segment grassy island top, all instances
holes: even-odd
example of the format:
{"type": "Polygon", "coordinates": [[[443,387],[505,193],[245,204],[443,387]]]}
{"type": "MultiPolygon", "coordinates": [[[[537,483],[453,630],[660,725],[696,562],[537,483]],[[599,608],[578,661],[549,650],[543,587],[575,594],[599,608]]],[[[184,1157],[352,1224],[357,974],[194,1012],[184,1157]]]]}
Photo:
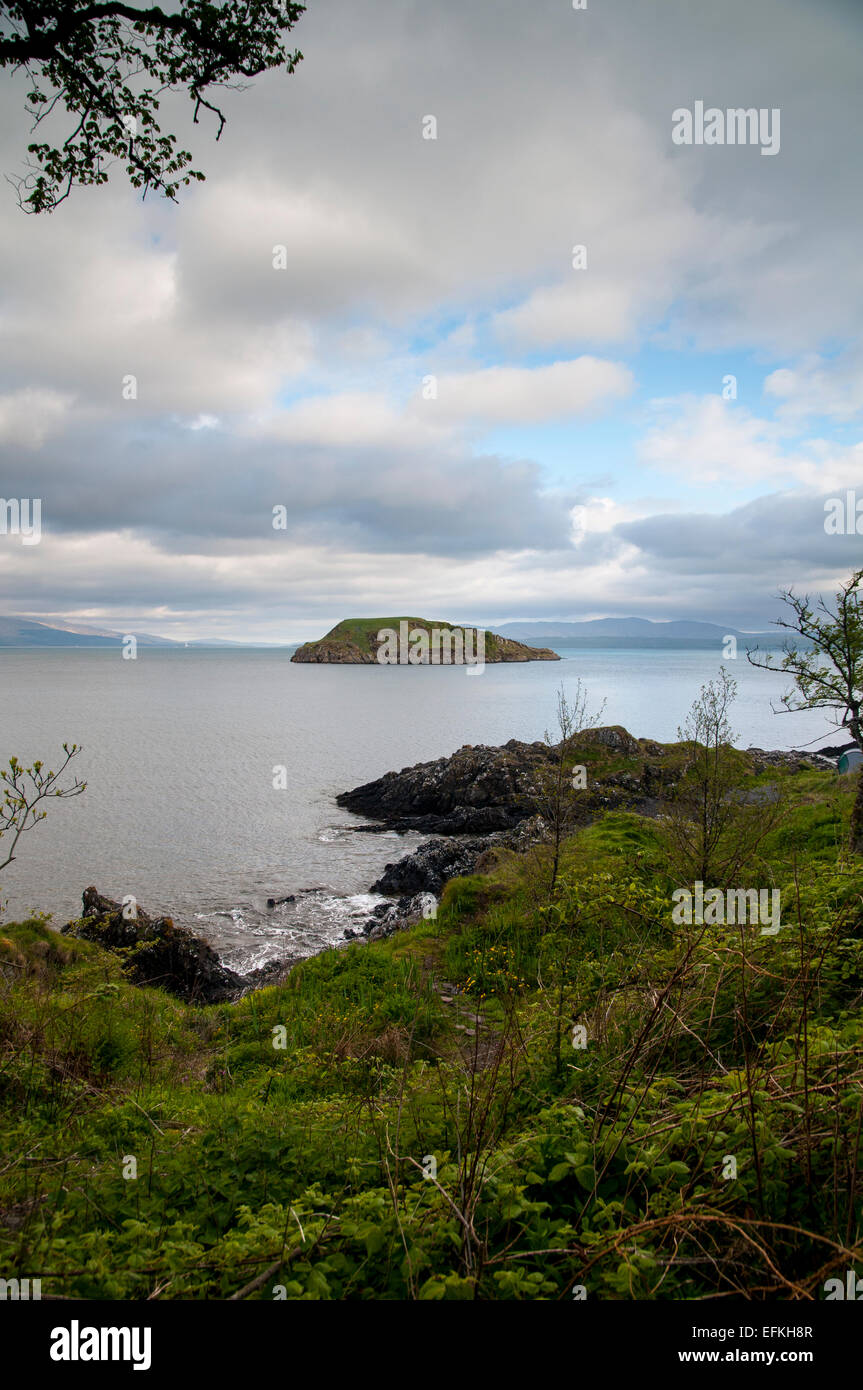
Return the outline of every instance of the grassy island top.
{"type": "MultiPolygon", "coordinates": [[[[382,631],[411,633],[420,630],[431,634],[436,630],[440,633],[465,634],[466,661],[475,659],[476,649],[475,634],[484,632],[484,662],[559,660],[558,655],[547,648],[536,648],[510,638],[502,637],[487,630],[448,622],[408,616],[347,618],[341,621],[319,641],[302,644],[291,660],[299,662],[329,662],[351,664],[377,663],[378,635],[382,631]]],[[[453,664],[462,664],[452,657],[453,664]]]]}

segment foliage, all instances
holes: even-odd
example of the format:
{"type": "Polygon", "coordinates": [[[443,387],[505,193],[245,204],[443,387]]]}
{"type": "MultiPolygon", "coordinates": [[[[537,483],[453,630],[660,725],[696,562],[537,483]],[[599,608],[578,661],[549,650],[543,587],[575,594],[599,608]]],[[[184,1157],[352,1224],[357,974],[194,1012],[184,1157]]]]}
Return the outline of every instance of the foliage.
{"type": "MultiPolygon", "coordinates": [[[[759,658],[756,650],[746,654],[752,664],[768,670],[781,669],[793,678],[794,688],[782,697],[783,710],[826,709],[835,711],[857,746],[863,750],[863,604],[860,590],[863,574],[860,568],[838,589],[833,609],[822,599],[813,607],[808,596],[799,596],[789,589],[779,595],[792,611],[792,620],[777,620],[779,625],[803,638],[808,645],[802,648],[787,646],[778,669],[770,656],[759,658]]],[[[863,854],[863,772],[862,768],[857,778],[857,795],[851,823],[851,845],[855,852],[863,854]]]]}
{"type": "Polygon", "coordinates": [[[126,981],[115,957],[93,944],[60,937],[39,920],[7,927],[0,936],[0,1258],[4,1268],[42,1279],[45,1293],[80,1298],[232,1298],[308,1300],[567,1300],[583,1285],[589,1299],[822,1298],[824,1281],[863,1260],[860,1200],[861,1083],[863,1079],[863,869],[844,849],[852,792],[831,773],[779,771],[789,814],[762,840],[761,856],[783,894],[783,926],[774,938],[741,927],[677,928],[671,922],[671,888],[655,825],[630,813],[613,813],[563,840],[556,893],[538,903],[525,859],[513,855],[489,873],[448,884],[437,919],[385,941],[325,953],[296,967],[284,985],[250,994],[234,1005],[196,1007],[126,981]]]}
{"type": "Polygon", "coordinates": [[[78,745],[63,743],[65,757],[57,772],[45,769],[43,760],[37,760],[29,767],[23,766],[15,756],[11,757],[7,768],[0,769],[0,783],[2,787],[2,801],[0,805],[0,838],[7,836],[11,837],[0,852],[6,858],[0,858],[0,871],[14,861],[16,849],[21,836],[45,819],[48,814],[42,803],[51,798],[65,799],[79,795],[86,789],[86,783],[75,778],[70,785],[62,786],[62,780],[71,762],[81,751],[78,745]]]}
{"type": "Polygon", "coordinates": [[[783,591],[780,597],[792,611],[791,621],[779,619],[776,624],[805,639],[806,646],[787,646],[780,662],[767,653],[759,656],[757,648],[747,654],[750,663],[763,669],[783,671],[791,676],[795,687],[781,698],[782,708],[787,711],[823,708],[841,711],[841,727],[847,728],[857,746],[863,747],[863,607],[860,590],[863,574],[860,568],[837,592],[833,609],[821,598],[814,607],[807,596],[798,596],[791,590],[783,591]]]}
{"type": "Polygon", "coordinates": [[[543,823],[551,850],[548,889],[550,893],[554,892],[560,865],[561,844],[567,831],[571,829],[579,813],[577,792],[573,783],[572,768],[575,760],[574,745],[584,730],[597,725],[602,716],[605,701],[596,712],[588,713],[588,693],[579,676],[575,682],[573,694],[569,699],[562,683],[557,691],[555,736],[546,731],[545,742],[550,752],[550,761],[537,769],[537,788],[535,808],[543,823]]]}
{"type": "Polygon", "coordinates": [[[662,823],[662,835],[673,871],[685,882],[700,881],[704,884],[720,887],[739,882],[741,873],[751,864],[764,837],[773,830],[781,815],[780,797],[765,790],[744,790],[747,771],[743,757],[733,748],[729,711],[736,696],[736,682],[721,668],[718,680],[705,684],[677,735],[687,751],[687,763],[662,823]]]}
{"type": "Polygon", "coordinates": [[[111,161],[123,159],[132,186],[145,190],[156,189],[173,199],[180,187],[205,176],[191,167],[192,154],[177,147],[176,136],[161,131],[158,114],[165,92],[185,91],[194,103],[193,123],[203,107],[218,120],[217,140],[226,118],[211,98],[214,90],[283,66],[292,74],[303,54],[287,50],[284,40],[306,8],[289,0],[180,0],[179,6],[164,11],[158,4],[141,8],[116,0],[8,0],[0,5],[0,66],[24,70],[30,82],[27,110],[38,130],[58,109],[72,117],[72,128],[59,145],[43,139],[28,145],[33,171],[18,183],[19,204],[29,213],[52,212],[76,186],[106,183],[111,161]]]}

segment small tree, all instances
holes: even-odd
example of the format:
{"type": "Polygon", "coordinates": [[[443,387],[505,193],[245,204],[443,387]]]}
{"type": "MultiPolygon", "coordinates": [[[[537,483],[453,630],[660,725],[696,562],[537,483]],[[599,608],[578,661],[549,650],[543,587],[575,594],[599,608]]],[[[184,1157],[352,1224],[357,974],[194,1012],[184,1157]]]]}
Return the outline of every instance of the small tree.
{"type": "MultiPolygon", "coordinates": [[[[791,620],[776,619],[776,625],[796,634],[810,644],[802,648],[786,646],[778,664],[769,653],[759,653],[758,647],[746,654],[750,663],[762,669],[784,672],[792,678],[795,687],[783,695],[777,713],[815,709],[834,710],[838,717],[832,727],[846,729],[854,743],[863,751],[863,596],[861,592],[863,572],[860,568],[836,593],[834,607],[830,607],[821,597],[813,607],[808,596],[798,596],[791,589],[780,592],[780,598],[791,609],[791,620]]],[[[863,854],[863,773],[862,769],[858,779],[851,826],[852,849],[863,854]]]]}
{"type": "Polygon", "coordinates": [[[556,722],[557,741],[546,729],[545,741],[552,754],[548,764],[538,773],[538,789],[535,802],[536,810],[545,824],[552,854],[548,891],[553,894],[557,882],[562,842],[577,817],[578,801],[572,782],[573,746],[580,733],[586,728],[596,725],[604,712],[605,700],[596,712],[587,715],[588,693],[579,676],[575,683],[575,691],[572,699],[568,700],[562,682],[557,693],[556,722]]]}
{"type": "Polygon", "coordinates": [[[737,685],[723,667],[717,680],[704,685],[689,711],[685,724],[678,728],[678,741],[686,746],[689,757],[659,831],[674,870],[686,879],[724,888],[736,882],[742,868],[753,858],[761,841],[779,819],[779,799],[769,800],[767,796],[749,795],[741,788],[747,771],[740,754],[733,747],[734,732],[729,721],[729,710],[736,697],[737,685]]]}
{"type": "Polygon", "coordinates": [[[76,779],[70,785],[62,786],[61,782],[71,762],[81,751],[77,744],[63,744],[65,758],[57,771],[45,771],[43,761],[37,760],[29,767],[24,767],[15,756],[10,758],[8,768],[0,769],[3,797],[0,806],[0,838],[9,835],[12,839],[0,848],[0,853],[5,852],[5,858],[0,859],[0,872],[14,861],[16,848],[22,835],[46,818],[47,814],[41,803],[50,798],[67,798],[79,795],[86,789],[86,783],[76,779]]]}

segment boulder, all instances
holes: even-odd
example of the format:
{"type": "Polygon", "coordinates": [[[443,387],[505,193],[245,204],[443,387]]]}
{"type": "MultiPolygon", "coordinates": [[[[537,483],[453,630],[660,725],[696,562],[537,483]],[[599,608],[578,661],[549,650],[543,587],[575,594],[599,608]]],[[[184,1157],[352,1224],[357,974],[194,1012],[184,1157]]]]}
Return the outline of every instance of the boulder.
{"type": "Polygon", "coordinates": [[[366,925],[364,935],[370,942],[384,939],[409,926],[413,925],[436,908],[436,899],[432,894],[421,892],[414,895],[405,895],[392,905],[380,905],[375,910],[372,918],[366,925]]]}
{"type": "Polygon", "coordinates": [[[246,986],[244,978],[221,964],[218,956],[208,943],[185,928],[176,926],[170,917],[152,918],[138,906],[124,914],[123,905],[100,895],[94,886],[83,891],[83,916],[61,928],[64,934],[93,942],[121,956],[123,970],[132,983],[160,987],[189,1002],[209,1004],[236,998],[246,986]]]}
{"type": "Polygon", "coordinates": [[[369,891],[389,896],[412,895],[423,893],[439,895],[448,880],[472,873],[480,859],[492,845],[506,843],[509,836],[494,835],[482,838],[448,840],[438,839],[423,842],[413,853],[394,863],[387,864],[382,874],[369,891]]]}
{"type": "MultiPolygon", "coordinates": [[[[628,733],[626,729],[621,726],[604,726],[583,731],[576,739],[576,743],[599,744],[615,752],[630,755],[637,755],[642,751],[637,739],[628,733]]],[[[652,744],[651,751],[656,748],[657,744],[652,744]]]]}
{"type": "Polygon", "coordinates": [[[464,746],[453,755],[393,772],[336,797],[338,805],[355,813],[376,819],[388,828],[449,835],[484,834],[510,829],[532,813],[537,790],[536,769],[548,764],[554,753],[542,742],[527,744],[512,740],[502,747],[464,746]]]}

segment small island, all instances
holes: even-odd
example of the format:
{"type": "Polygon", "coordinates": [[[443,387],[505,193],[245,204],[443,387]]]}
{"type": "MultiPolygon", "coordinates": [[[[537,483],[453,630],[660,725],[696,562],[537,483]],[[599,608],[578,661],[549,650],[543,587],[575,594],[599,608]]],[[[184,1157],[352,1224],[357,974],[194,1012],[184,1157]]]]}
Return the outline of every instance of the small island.
{"type": "Polygon", "coordinates": [[[344,619],[320,640],[304,644],[297,649],[290,660],[300,663],[435,665],[457,665],[480,666],[487,663],[542,661],[556,661],[562,658],[549,648],[537,648],[486,630],[411,617],[344,619]]]}

